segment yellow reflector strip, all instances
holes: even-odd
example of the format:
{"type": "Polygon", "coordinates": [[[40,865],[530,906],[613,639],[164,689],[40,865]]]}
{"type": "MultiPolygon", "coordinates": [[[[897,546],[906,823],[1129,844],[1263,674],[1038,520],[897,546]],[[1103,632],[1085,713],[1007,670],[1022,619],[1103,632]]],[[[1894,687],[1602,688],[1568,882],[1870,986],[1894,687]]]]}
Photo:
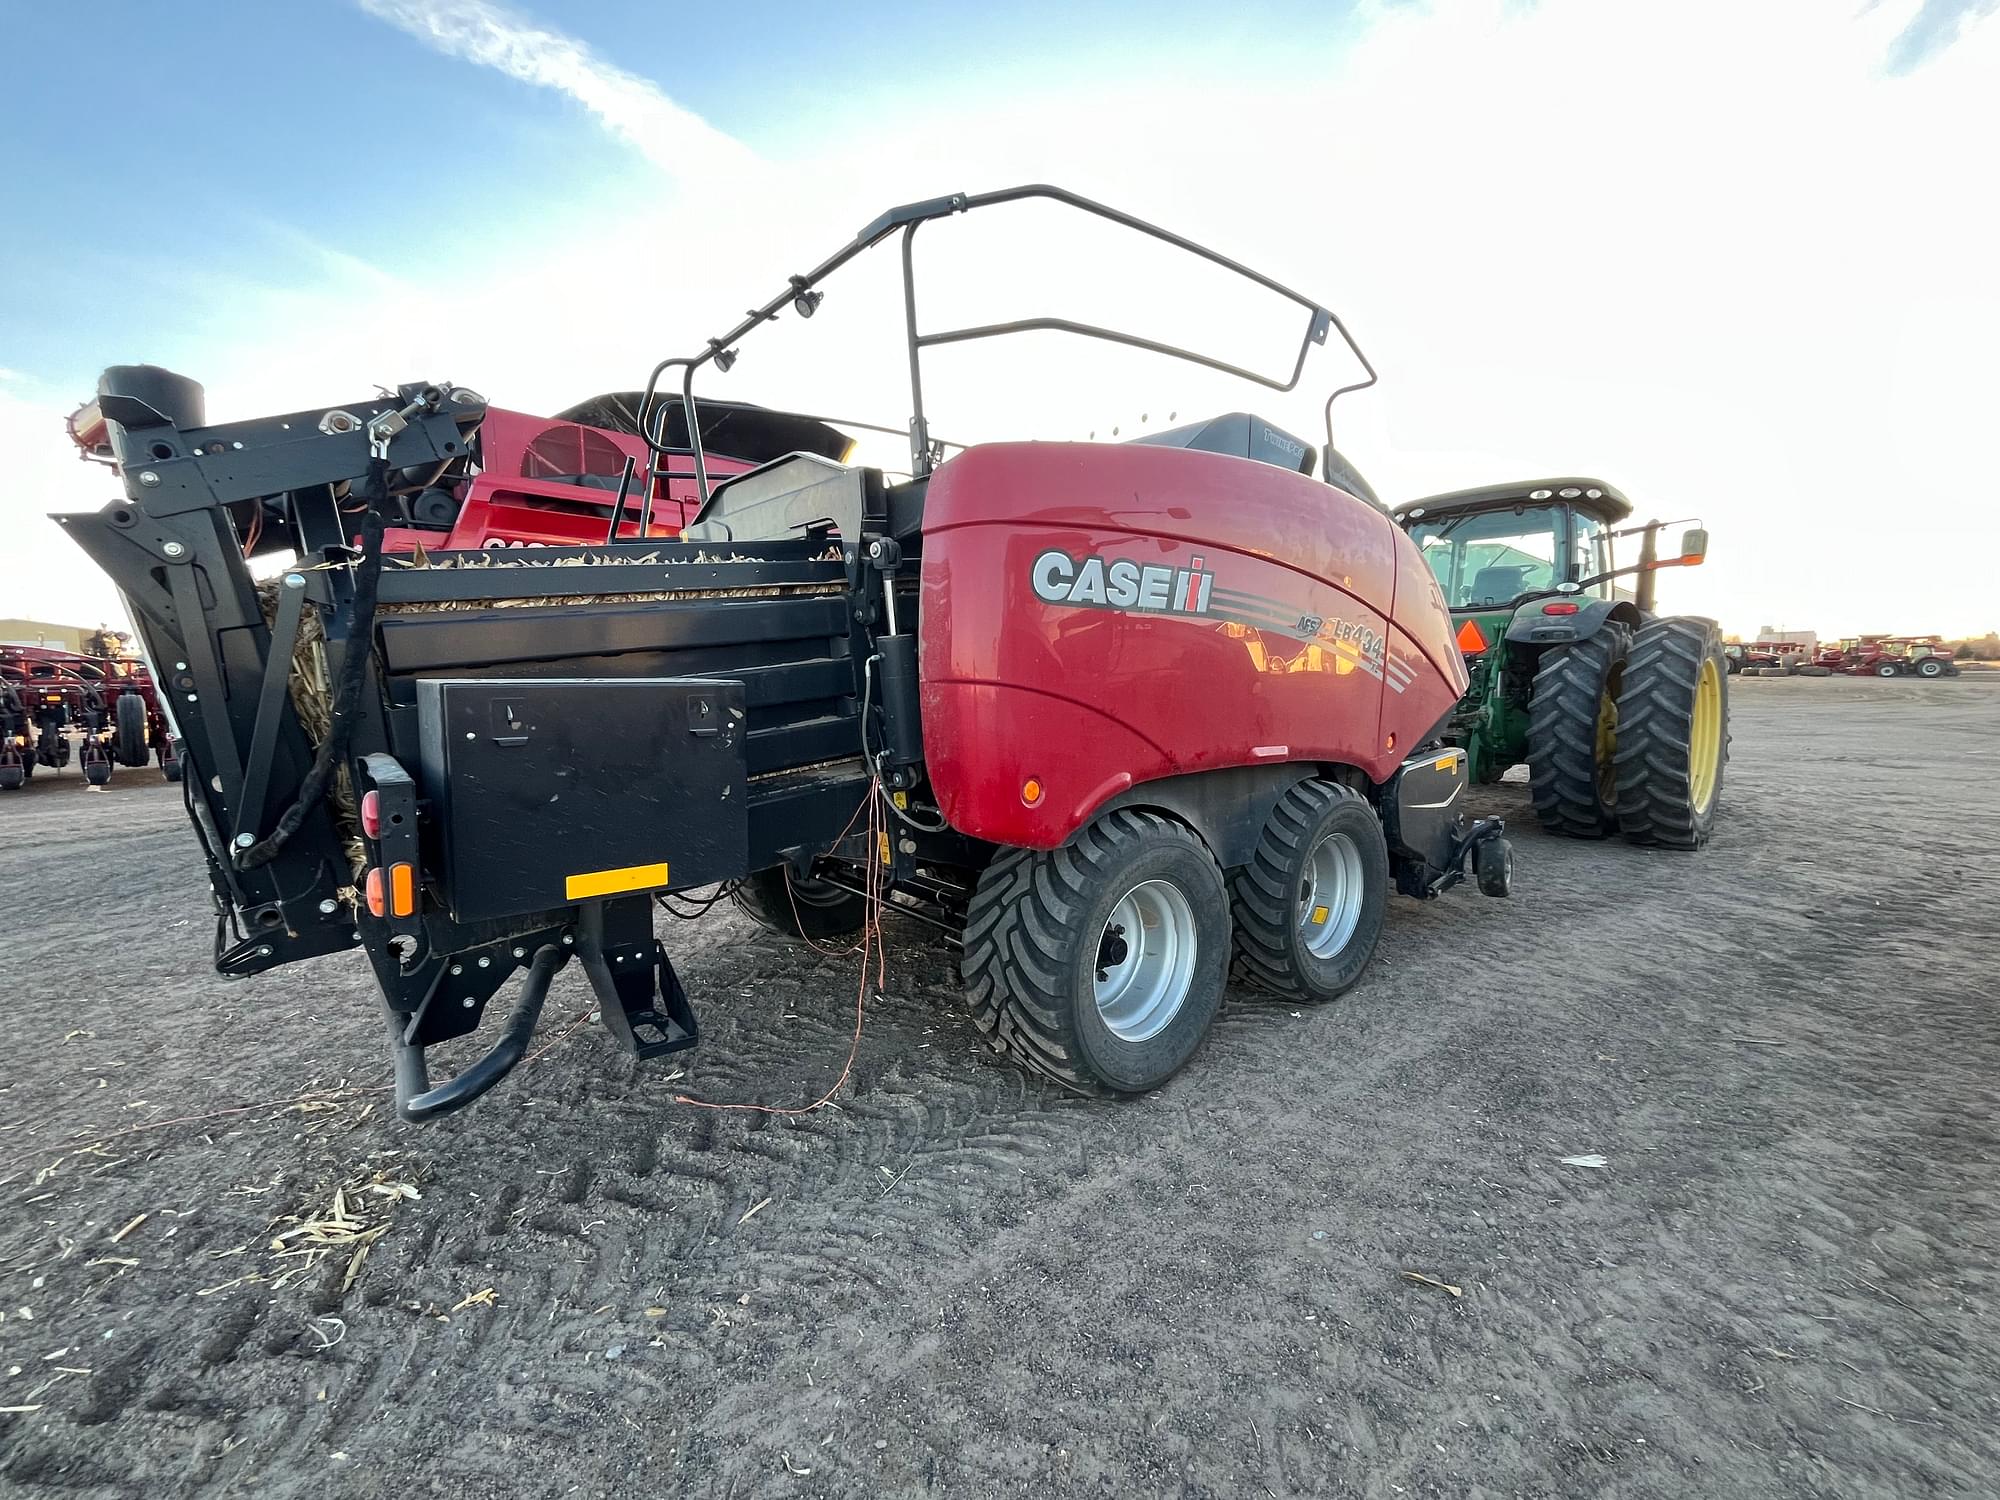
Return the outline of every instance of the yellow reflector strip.
{"type": "Polygon", "coordinates": [[[1330,908],[1326,905],[1322,904],[1314,906],[1311,917],[1311,925],[1321,925],[1327,920],[1330,908]]]}
{"type": "Polygon", "coordinates": [[[566,876],[566,898],[570,900],[588,899],[656,887],[665,887],[669,882],[669,865],[665,862],[574,874],[566,876]]]}

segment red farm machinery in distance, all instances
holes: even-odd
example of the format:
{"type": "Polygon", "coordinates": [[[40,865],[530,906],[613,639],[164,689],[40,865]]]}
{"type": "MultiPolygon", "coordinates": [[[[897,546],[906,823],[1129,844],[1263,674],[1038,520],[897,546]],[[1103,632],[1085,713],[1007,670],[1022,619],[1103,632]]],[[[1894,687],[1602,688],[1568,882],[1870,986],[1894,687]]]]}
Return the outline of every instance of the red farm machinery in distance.
{"type": "Polygon", "coordinates": [[[1960,675],[1960,671],[1943,639],[1937,635],[1919,636],[1867,635],[1844,639],[1820,652],[1818,664],[1841,674],[1885,678],[1913,676],[1929,679],[1960,675]]]}
{"type": "Polygon", "coordinates": [[[120,634],[100,630],[86,642],[91,651],[79,653],[44,647],[0,645],[0,790],[16,790],[25,785],[38,768],[59,773],[75,756],[89,785],[103,785],[110,780],[115,766],[143,767],[156,758],[168,780],[179,780],[181,768],[175,741],[151,673],[120,634]]]}
{"type": "Polygon", "coordinates": [[[1760,672],[1775,669],[1785,675],[1795,675],[1803,667],[1815,662],[1815,647],[1811,641],[1779,639],[1724,644],[1724,652],[1728,671],[1732,676],[1744,672],[1760,672]]]}
{"type": "Polygon", "coordinates": [[[1393,891],[1419,900],[1467,881],[1505,895],[1513,862],[1500,820],[1470,815],[1467,760],[1443,735],[1469,682],[1453,621],[1418,547],[1362,489],[1331,444],[1331,405],[1375,374],[1334,312],[1263,274],[1135,217],[1047,185],[955,195],[889,209],[736,326],[687,356],[655,365],[645,390],[565,412],[546,440],[453,384],[411,384],[345,406],[213,424],[195,382],[143,365],[105,371],[96,405],[123,493],[98,512],[56,518],[120,587],[150,657],[170,679],[188,760],[191,815],[210,867],[219,971],[231,977],[364,947],[380,990],[399,1112],[418,1121],[464,1107],[523,1057],[555,973],[574,958],[595,991],[606,1032],[627,1052],[650,1059],[696,1044],[696,1014],[655,931],[656,901],[677,917],[731,894],[753,917],[795,939],[855,938],[864,952],[886,910],[939,929],[957,947],[972,1017],[998,1050],[1065,1087],[1090,1094],[1143,1093],[1165,1082],[1195,1054],[1231,972],[1294,1003],[1331,1001],[1369,967],[1393,891]],[[1267,365],[1241,366],[1135,333],[1046,316],[960,328],[920,326],[913,247],[1028,201],[1108,222],[1218,268],[1274,298],[1293,331],[1267,365]],[[1315,347],[1345,344],[1357,376],[1326,398],[1327,446],[1314,446],[1240,410],[1125,443],[992,442],[957,451],[933,438],[925,414],[923,354],[1020,333],[1111,341],[1276,391],[1296,390],[1315,347]],[[848,463],[844,425],[695,399],[694,382],[784,313],[809,317],[842,267],[876,247],[898,242],[908,366],[907,474],[848,463]],[[515,998],[483,1056],[450,1079],[430,1080],[428,1049],[478,1029],[509,980],[515,998]]]}

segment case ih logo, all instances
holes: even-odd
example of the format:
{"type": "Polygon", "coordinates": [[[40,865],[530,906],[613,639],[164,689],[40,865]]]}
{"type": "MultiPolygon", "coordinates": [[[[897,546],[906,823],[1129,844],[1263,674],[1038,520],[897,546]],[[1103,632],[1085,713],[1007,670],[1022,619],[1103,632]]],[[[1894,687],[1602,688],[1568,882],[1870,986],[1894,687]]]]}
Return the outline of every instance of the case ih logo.
{"type": "Polygon", "coordinates": [[[1215,574],[1204,570],[1202,556],[1192,556],[1188,568],[1176,568],[1161,564],[1142,564],[1129,558],[1074,557],[1058,549],[1041,553],[1032,565],[1032,586],[1037,597],[1048,603],[1143,612],[1198,615],[1208,613],[1215,574]]]}

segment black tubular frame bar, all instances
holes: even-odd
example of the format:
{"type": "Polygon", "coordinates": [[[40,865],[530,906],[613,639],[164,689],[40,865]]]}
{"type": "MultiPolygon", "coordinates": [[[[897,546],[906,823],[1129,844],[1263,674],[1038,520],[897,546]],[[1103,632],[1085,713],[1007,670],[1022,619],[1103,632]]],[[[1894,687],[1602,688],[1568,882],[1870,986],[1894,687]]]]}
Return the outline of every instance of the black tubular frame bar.
{"type": "Polygon", "coordinates": [[[921,351],[929,347],[1034,332],[1058,332],[1106,341],[1181,360],[1284,393],[1296,389],[1312,345],[1325,345],[1329,329],[1338,333],[1367,376],[1335,390],[1325,403],[1326,442],[1322,476],[1332,483],[1332,405],[1339,396],[1375,385],[1378,374],[1339,317],[1313,300],[1227,256],[1129,214],[1052,185],[1029,184],[982,194],[959,194],[892,207],[866,226],[846,245],[808,272],[790,277],[785,289],[697,354],[664,359],[650,373],[639,411],[639,434],[656,457],[690,456],[700,502],[706,503],[710,492],[692,383],[697,370],[710,363],[726,373],[737,357],[737,343],[760,325],[774,321],[788,302],[807,318],[818,303],[817,287],[840,268],[900,230],[904,302],[912,413],[908,430],[914,478],[930,473],[936,448],[929,434],[922,398],[921,351]],[[1308,313],[1308,324],[1288,377],[1265,374],[1192,350],[1108,328],[1048,316],[927,333],[919,331],[914,288],[913,240],[919,225],[981,208],[1030,199],[1051,200],[1128,228],[1230,271],[1298,305],[1308,313]],[[690,444],[686,449],[669,448],[662,437],[668,403],[655,401],[662,376],[675,369],[682,371],[680,396],[690,444]]]}

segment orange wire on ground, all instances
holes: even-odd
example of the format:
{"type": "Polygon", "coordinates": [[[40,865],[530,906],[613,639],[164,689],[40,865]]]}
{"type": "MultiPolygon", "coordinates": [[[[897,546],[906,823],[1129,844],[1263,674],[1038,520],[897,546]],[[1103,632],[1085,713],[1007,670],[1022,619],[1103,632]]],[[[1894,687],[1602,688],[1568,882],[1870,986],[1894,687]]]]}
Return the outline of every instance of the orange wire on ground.
{"type": "Polygon", "coordinates": [[[874,854],[885,832],[879,786],[873,786],[864,804],[869,810],[866,913],[860,941],[861,963],[855,1006],[855,1021],[849,1051],[839,1076],[823,1094],[807,1105],[783,1107],[752,1103],[711,1102],[683,1094],[674,1095],[674,1102],[702,1109],[759,1113],[780,1116],[796,1116],[811,1113],[831,1102],[851,1076],[863,1030],[870,965],[873,959],[877,989],[886,981],[886,956],[881,923],[883,903],[880,866],[874,854]]]}
{"type": "MultiPolygon", "coordinates": [[[[829,957],[842,957],[862,952],[869,939],[869,933],[866,924],[858,941],[845,949],[823,944],[804,932],[802,920],[792,883],[790,863],[783,867],[787,895],[796,927],[802,940],[815,951],[829,957]]],[[[878,793],[877,784],[871,781],[869,793],[857,807],[830,846],[837,846],[849,833],[863,810],[868,809],[871,815],[871,852],[874,847],[874,820],[878,814],[874,803],[878,793]]],[[[873,864],[872,855],[869,864],[872,872],[873,864]]]]}

